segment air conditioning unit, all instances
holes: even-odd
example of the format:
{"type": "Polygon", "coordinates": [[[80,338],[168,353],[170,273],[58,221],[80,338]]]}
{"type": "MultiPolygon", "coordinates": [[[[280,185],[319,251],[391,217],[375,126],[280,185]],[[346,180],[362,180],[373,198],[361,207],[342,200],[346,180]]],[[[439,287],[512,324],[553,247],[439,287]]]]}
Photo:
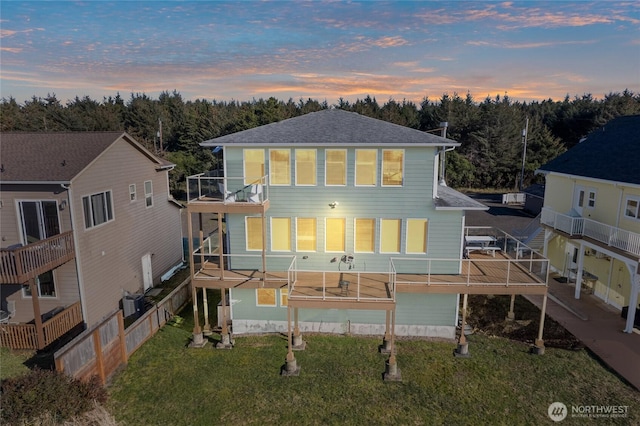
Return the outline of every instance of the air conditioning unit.
{"type": "Polygon", "coordinates": [[[144,295],[140,294],[129,294],[124,296],[122,302],[123,306],[124,316],[126,318],[133,315],[140,316],[144,311],[144,295]]]}

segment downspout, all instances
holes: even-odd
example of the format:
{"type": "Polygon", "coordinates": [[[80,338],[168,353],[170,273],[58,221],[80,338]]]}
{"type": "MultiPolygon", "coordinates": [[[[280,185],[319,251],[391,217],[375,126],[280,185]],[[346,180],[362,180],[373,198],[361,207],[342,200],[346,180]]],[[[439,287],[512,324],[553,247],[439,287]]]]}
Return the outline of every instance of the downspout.
{"type": "Polygon", "coordinates": [[[84,320],[85,326],[88,322],[88,316],[86,304],[86,300],[80,255],[78,236],[78,231],[76,228],[74,218],[74,206],[72,194],[71,185],[60,184],[62,188],[66,190],[68,195],[68,200],[71,228],[73,232],[74,249],[75,253],[76,269],[82,314],[84,320]]]}

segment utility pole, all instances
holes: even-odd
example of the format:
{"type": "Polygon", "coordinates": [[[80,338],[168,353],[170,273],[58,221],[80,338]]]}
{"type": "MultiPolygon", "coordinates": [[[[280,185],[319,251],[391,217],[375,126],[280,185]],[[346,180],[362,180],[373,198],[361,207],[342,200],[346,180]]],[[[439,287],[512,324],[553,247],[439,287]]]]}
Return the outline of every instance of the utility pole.
{"type": "Polygon", "coordinates": [[[524,176],[526,157],[527,144],[528,128],[528,126],[529,120],[527,116],[526,120],[525,129],[522,130],[523,155],[522,156],[522,166],[520,180],[520,187],[519,185],[520,192],[522,192],[524,188],[523,189],[524,181],[524,176]]]}
{"type": "Polygon", "coordinates": [[[158,120],[159,124],[159,129],[157,133],[157,137],[159,142],[159,152],[157,152],[157,154],[160,153],[160,155],[163,151],[162,134],[162,123],[161,119],[158,120]]]}

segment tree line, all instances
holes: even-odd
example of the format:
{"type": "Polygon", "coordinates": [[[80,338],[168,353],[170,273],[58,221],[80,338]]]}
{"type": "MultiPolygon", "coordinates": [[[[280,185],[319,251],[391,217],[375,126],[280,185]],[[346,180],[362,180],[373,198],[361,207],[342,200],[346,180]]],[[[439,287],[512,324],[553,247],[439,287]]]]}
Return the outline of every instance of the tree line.
{"type": "Polygon", "coordinates": [[[464,96],[443,94],[438,100],[423,99],[420,103],[390,99],[381,105],[370,96],[350,102],[341,98],[333,105],[311,99],[282,101],[273,97],[248,101],[184,100],[178,91],[160,93],[158,100],[139,93],[132,94],[127,101],[120,94],[97,101],[88,97],[78,97],[63,104],[53,93],[44,98],[34,97],[20,105],[13,97],[2,98],[0,105],[1,132],[16,131],[46,132],[63,131],[126,131],[149,149],[177,165],[171,177],[172,191],[182,187],[187,176],[214,168],[219,160],[213,153],[199,146],[200,142],[231,133],[329,108],[338,108],[439,135],[441,122],[448,122],[447,137],[461,143],[459,148],[447,154],[446,177],[448,185],[457,188],[497,188],[505,190],[517,189],[521,176],[525,124],[528,120],[526,160],[523,179],[525,186],[536,182],[535,170],[574,145],[591,131],[618,116],[640,114],[640,95],[626,90],[621,93],[610,93],[601,99],[595,99],[590,94],[558,101],[547,100],[528,103],[513,101],[507,96],[488,97],[477,103],[469,93],[464,96]]]}

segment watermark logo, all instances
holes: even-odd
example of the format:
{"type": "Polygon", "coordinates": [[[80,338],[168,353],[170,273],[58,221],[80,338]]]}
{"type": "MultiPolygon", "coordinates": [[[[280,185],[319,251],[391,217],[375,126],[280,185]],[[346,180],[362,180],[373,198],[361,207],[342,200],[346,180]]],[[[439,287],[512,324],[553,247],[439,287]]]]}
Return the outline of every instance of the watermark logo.
{"type": "Polygon", "coordinates": [[[548,406],[548,416],[555,422],[559,422],[563,420],[567,417],[568,411],[567,407],[564,403],[560,402],[554,402],[548,406]]]}
{"type": "Polygon", "coordinates": [[[572,405],[570,410],[563,402],[554,402],[548,406],[548,417],[555,422],[563,421],[566,417],[577,418],[626,418],[628,415],[628,406],[624,405],[610,405],[606,406],[602,405],[572,405]]]}

